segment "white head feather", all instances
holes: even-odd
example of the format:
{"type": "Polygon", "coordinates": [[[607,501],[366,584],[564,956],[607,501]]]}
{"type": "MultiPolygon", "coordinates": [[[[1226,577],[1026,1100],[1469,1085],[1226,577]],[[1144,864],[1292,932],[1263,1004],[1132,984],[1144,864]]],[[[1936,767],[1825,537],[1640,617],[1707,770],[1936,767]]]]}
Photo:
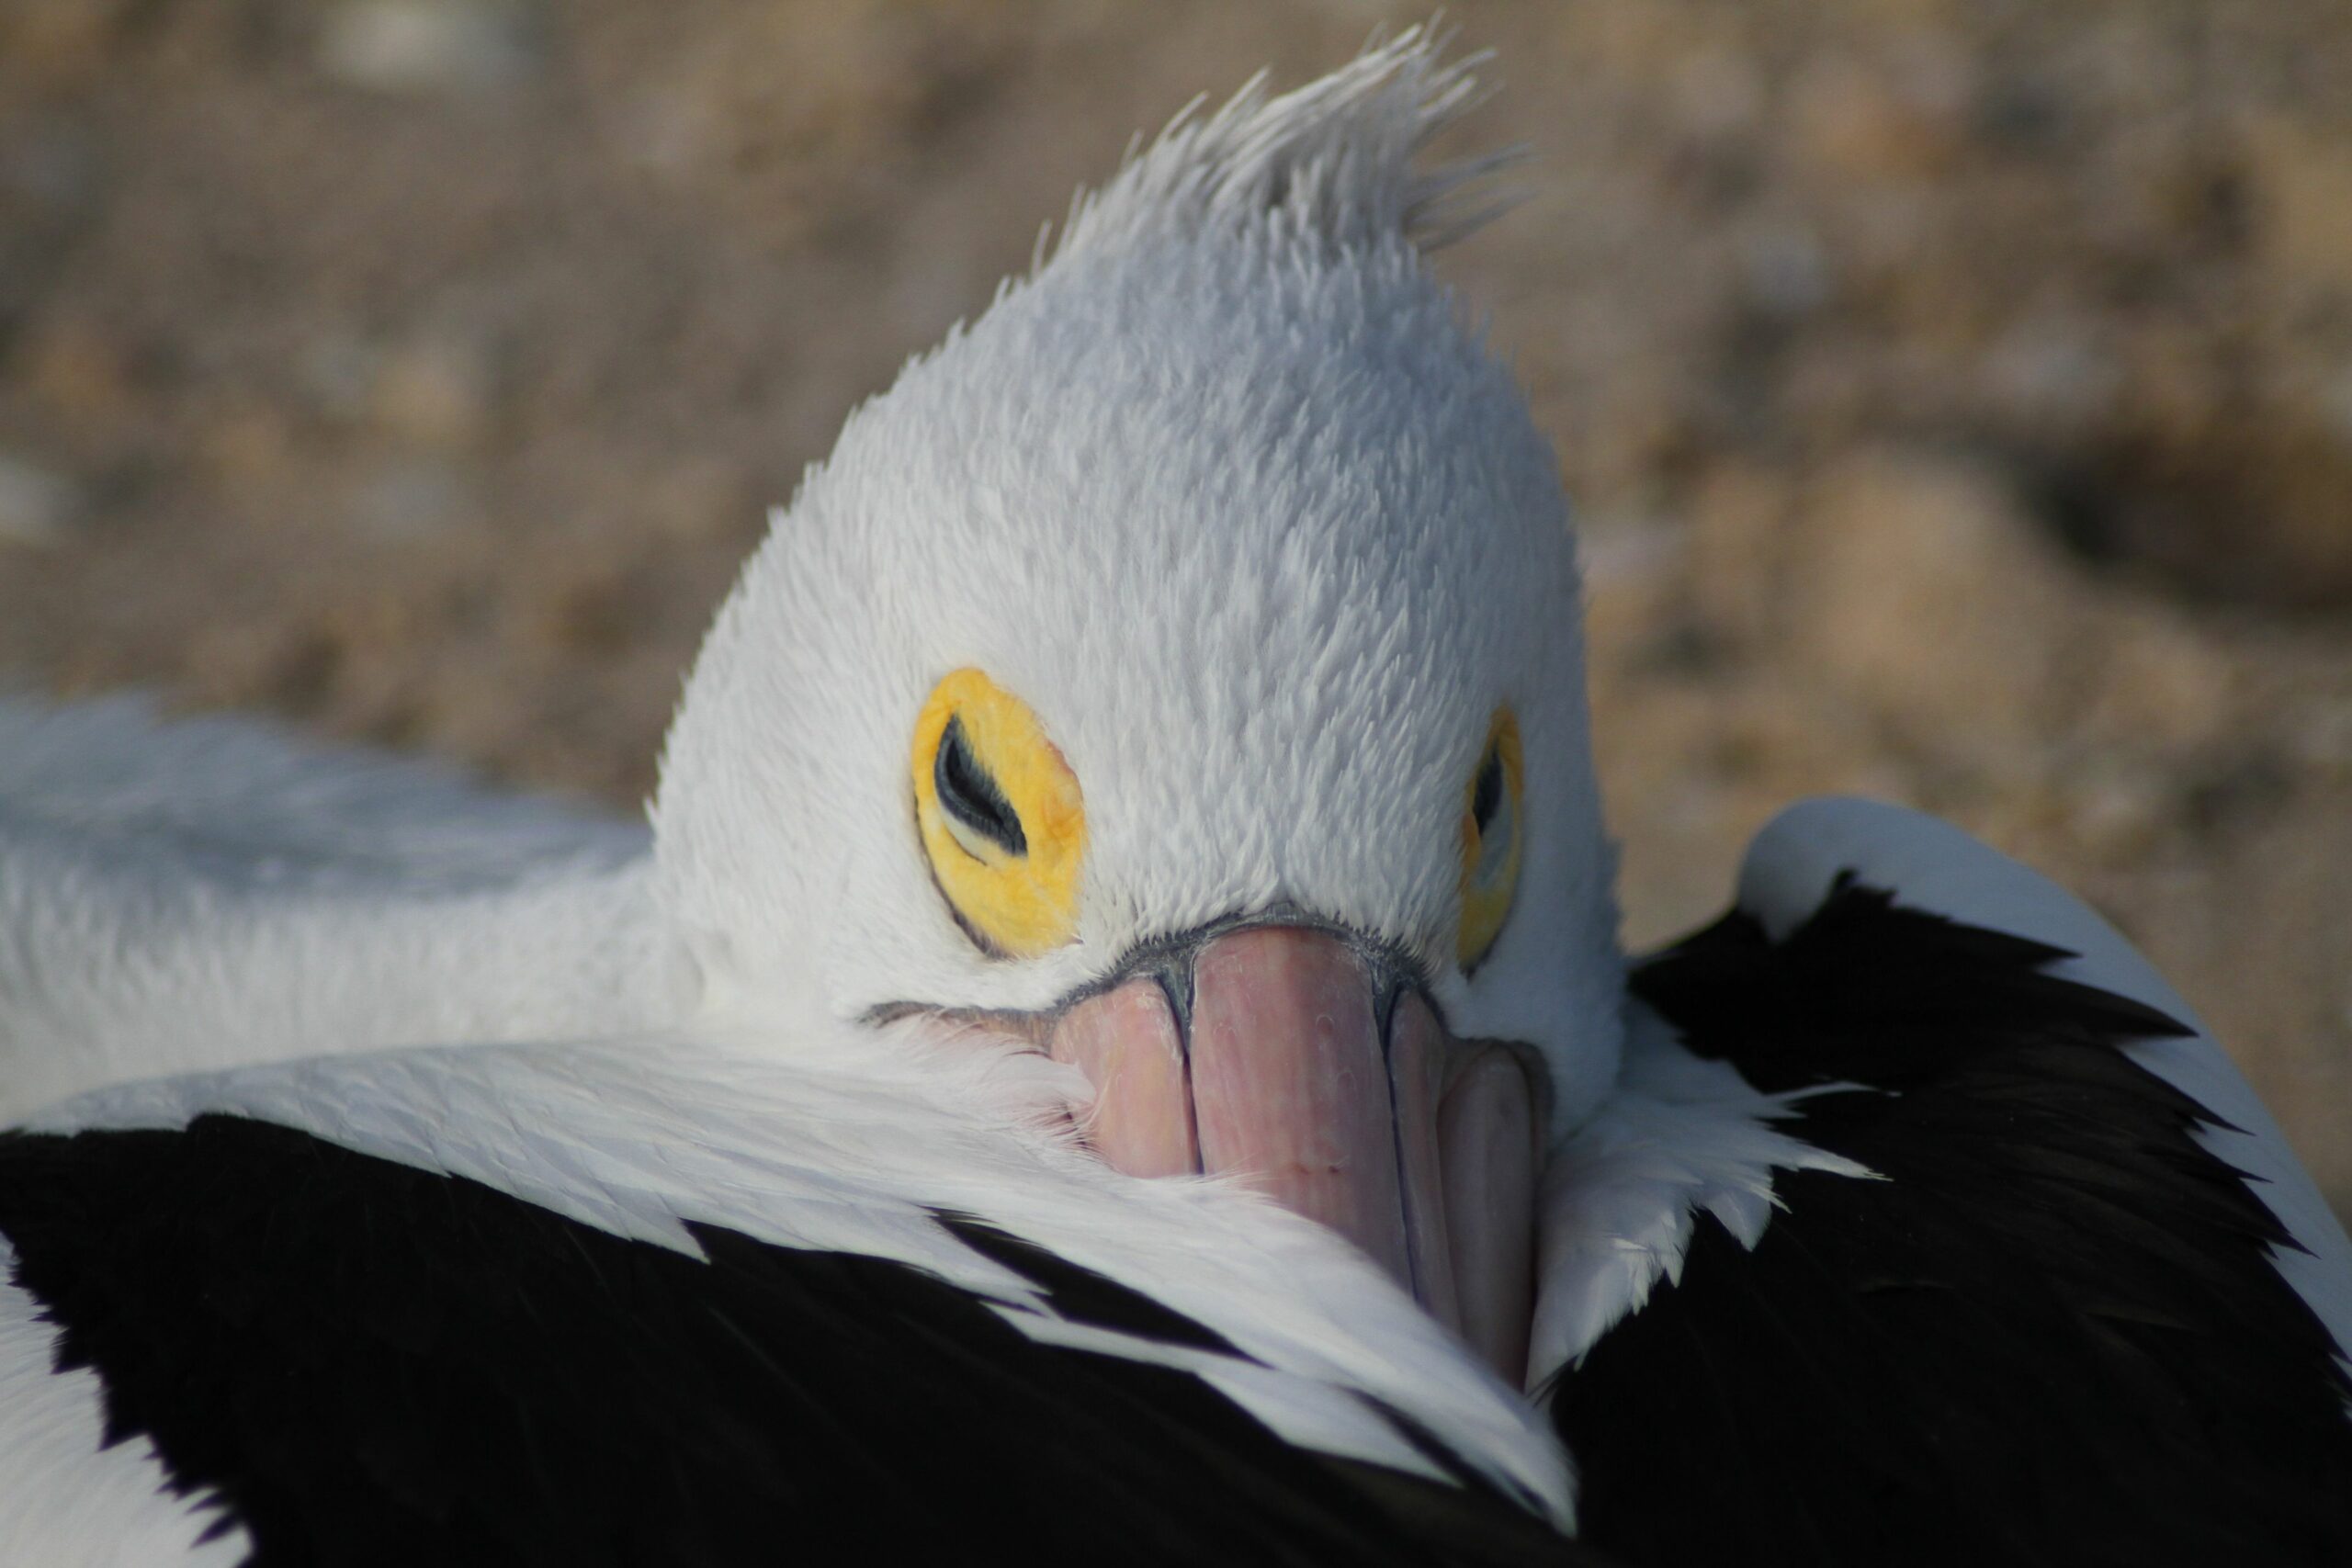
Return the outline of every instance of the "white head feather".
{"type": "Polygon", "coordinates": [[[1473,83],[1418,28],[1296,93],[1267,101],[1255,85],[1213,117],[1181,119],[1074,213],[1052,257],[858,411],[750,563],[703,649],[670,738],[655,810],[657,887],[704,974],[707,1009],[740,1022],[854,1018],[890,1003],[1040,1010],[1110,971],[1136,943],[1282,902],[1382,937],[1416,957],[1456,1033],[1528,1040],[1551,1058],[1563,1125],[1580,1117],[1615,1077],[1621,961],[1587,725],[1577,570],[1555,458],[1514,385],[1427,269],[1418,243],[1465,172],[1414,173],[1415,151],[1467,101],[1473,83]],[[931,880],[912,821],[907,755],[917,712],[938,679],[976,665],[1036,711],[1083,788],[1089,835],[1076,942],[1033,961],[986,957],[961,931],[931,880]],[[1525,750],[1524,856],[1516,909],[1475,977],[1454,964],[1462,804],[1496,706],[1515,707],[1525,750]]]}

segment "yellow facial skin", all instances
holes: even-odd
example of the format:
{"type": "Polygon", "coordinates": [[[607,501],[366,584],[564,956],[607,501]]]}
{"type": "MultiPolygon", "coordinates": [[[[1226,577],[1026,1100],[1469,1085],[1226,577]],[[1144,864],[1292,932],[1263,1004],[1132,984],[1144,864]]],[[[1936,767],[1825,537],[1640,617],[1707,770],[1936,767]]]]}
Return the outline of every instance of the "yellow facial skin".
{"type": "Polygon", "coordinates": [[[1465,793],[1462,831],[1462,915],[1457,939],[1457,960],[1466,974],[1481,962],[1498,937],[1509,915],[1518,878],[1521,856],[1523,763],[1520,733],[1513,715],[1507,705],[1498,709],[1465,793]]]}
{"type": "Polygon", "coordinates": [[[1035,957],[1068,943],[1075,934],[1087,828],[1078,780],[1030,707],[975,668],[950,672],[930,694],[916,720],[910,757],[918,829],[937,883],[963,927],[986,952],[997,956],[1035,957]]]}

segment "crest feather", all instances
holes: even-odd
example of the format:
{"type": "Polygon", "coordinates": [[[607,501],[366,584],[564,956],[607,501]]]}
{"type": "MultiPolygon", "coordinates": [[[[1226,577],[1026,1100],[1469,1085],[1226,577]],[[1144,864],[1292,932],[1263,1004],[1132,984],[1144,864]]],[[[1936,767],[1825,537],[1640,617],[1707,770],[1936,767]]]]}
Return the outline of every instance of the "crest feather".
{"type": "Polygon", "coordinates": [[[1400,237],[1427,251],[1459,239],[1513,204],[1508,197],[1464,201],[1466,189],[1522,154],[1517,147],[1419,169],[1415,158],[1435,134],[1485,100],[1474,70],[1489,57],[1486,51],[1451,62],[1441,59],[1453,36],[1424,24],[1371,44],[1348,65],[1291,92],[1269,98],[1262,71],[1220,108],[1204,118],[1196,98],[1098,191],[1079,193],[1050,260],[1119,248],[1156,238],[1266,226],[1340,250],[1370,248],[1400,237]]]}

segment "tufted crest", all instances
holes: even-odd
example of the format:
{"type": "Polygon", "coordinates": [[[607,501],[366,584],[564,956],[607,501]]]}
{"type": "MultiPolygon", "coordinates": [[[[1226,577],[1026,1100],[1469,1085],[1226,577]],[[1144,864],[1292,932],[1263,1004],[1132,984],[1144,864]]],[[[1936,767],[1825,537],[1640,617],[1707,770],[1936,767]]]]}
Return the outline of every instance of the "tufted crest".
{"type": "Polygon", "coordinates": [[[1363,248],[1401,236],[1430,250],[1462,236],[1497,214],[1509,201],[1478,197],[1481,178],[1518,157],[1510,149],[1430,167],[1419,159],[1430,140],[1484,98],[1473,72],[1486,56],[1444,61],[1445,34],[1418,25],[1368,50],[1337,72],[1290,93],[1269,98],[1262,72],[1222,107],[1203,117],[1197,99],[1100,189],[1076,197],[1054,259],[1115,248],[1154,236],[1268,223],[1329,248],[1363,248]]]}

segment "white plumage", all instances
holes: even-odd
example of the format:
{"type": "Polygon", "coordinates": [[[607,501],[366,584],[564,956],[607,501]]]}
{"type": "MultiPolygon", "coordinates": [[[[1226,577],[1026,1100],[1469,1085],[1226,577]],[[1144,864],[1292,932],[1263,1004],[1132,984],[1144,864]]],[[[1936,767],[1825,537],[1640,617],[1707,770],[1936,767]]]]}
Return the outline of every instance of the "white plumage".
{"type": "Polygon", "coordinates": [[[394,1044],[607,1035],[677,1019],[685,976],[644,934],[653,927],[645,830],[582,809],[480,789],[444,766],[303,741],[258,722],[226,717],[159,721],[147,703],[122,697],[62,708],[0,698],[0,1116],[12,1120],[72,1092],[128,1077],[394,1044]]]}

